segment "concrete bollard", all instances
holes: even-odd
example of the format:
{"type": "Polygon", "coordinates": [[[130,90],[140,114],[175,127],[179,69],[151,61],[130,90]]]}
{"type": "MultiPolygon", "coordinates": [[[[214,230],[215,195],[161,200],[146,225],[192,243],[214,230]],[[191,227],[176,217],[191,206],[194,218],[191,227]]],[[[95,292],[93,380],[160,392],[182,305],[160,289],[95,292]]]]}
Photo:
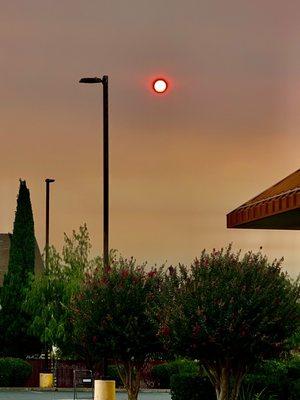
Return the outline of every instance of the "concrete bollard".
{"type": "Polygon", "coordinates": [[[116,398],[115,381],[111,380],[95,380],[94,383],[94,400],[115,400],[116,398]]]}
{"type": "Polygon", "coordinates": [[[40,388],[52,388],[53,386],[53,374],[51,373],[40,373],[39,376],[39,384],[40,388]]]}

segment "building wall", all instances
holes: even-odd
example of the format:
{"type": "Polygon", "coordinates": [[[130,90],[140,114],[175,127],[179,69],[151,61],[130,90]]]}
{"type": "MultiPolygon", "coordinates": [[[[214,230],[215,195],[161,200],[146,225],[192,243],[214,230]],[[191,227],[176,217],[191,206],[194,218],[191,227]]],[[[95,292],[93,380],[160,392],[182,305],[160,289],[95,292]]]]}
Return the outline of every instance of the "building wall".
{"type": "MultiPolygon", "coordinates": [[[[9,259],[10,239],[11,234],[0,234],[0,287],[1,285],[2,287],[3,283],[4,276],[7,271],[9,259]]],[[[36,241],[35,252],[35,273],[38,274],[42,272],[44,267],[42,257],[37,243],[36,241]]]]}
{"type": "Polygon", "coordinates": [[[9,234],[0,234],[0,285],[1,287],[3,283],[4,275],[7,270],[9,258],[10,238],[9,234]]]}

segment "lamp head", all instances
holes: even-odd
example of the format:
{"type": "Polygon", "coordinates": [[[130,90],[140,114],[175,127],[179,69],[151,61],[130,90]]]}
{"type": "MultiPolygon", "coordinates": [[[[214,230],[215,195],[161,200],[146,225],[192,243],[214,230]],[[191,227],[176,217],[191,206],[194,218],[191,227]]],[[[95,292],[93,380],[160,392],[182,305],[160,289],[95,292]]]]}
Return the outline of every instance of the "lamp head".
{"type": "Polygon", "coordinates": [[[80,83],[86,83],[90,84],[97,83],[102,83],[102,79],[101,79],[97,77],[90,78],[92,77],[87,77],[85,78],[81,78],[79,82],[80,83]]]}

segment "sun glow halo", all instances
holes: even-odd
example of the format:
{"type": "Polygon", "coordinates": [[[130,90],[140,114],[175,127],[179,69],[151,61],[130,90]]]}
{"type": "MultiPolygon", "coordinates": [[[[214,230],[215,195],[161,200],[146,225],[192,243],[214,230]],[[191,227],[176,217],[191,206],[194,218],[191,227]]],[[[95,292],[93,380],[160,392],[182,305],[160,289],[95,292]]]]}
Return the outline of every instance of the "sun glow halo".
{"type": "Polygon", "coordinates": [[[167,81],[165,79],[159,78],[160,79],[155,79],[153,82],[153,89],[155,92],[160,94],[165,92],[167,90],[168,86],[167,81]]]}

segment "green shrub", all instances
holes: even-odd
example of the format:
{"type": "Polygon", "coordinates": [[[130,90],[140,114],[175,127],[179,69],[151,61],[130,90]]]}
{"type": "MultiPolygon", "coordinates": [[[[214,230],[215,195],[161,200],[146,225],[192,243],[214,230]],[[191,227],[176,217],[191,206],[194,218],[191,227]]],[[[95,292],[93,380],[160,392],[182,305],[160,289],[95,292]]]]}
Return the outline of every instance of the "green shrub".
{"type": "Polygon", "coordinates": [[[275,361],[266,361],[257,367],[254,372],[247,375],[245,379],[245,384],[249,384],[253,386],[254,393],[259,393],[263,391],[263,398],[267,400],[270,396],[275,395],[280,400],[287,400],[288,382],[287,378],[288,368],[287,362],[283,361],[275,361]]]}
{"type": "Polygon", "coordinates": [[[23,360],[16,358],[0,358],[0,387],[12,387],[23,386],[32,373],[32,366],[27,362],[23,360]]]}
{"type": "Polygon", "coordinates": [[[176,374],[184,374],[195,375],[199,375],[199,364],[195,361],[187,359],[182,359],[180,358],[175,360],[168,363],[169,368],[170,372],[171,375],[176,374]]]}
{"type": "Polygon", "coordinates": [[[289,400],[299,400],[300,398],[300,379],[295,379],[297,380],[292,381],[289,386],[289,390],[290,398],[289,400]]]}
{"type": "Polygon", "coordinates": [[[185,359],[177,359],[165,364],[160,364],[153,367],[151,373],[156,387],[165,388],[170,388],[170,379],[172,375],[179,374],[185,374],[193,376],[198,376],[200,368],[197,362],[191,360],[185,359]]]}
{"type": "Polygon", "coordinates": [[[108,374],[108,378],[115,381],[116,383],[116,387],[123,387],[123,384],[121,379],[118,373],[118,370],[116,365],[109,365],[108,368],[107,372],[108,374]]]}
{"type": "Polygon", "coordinates": [[[246,375],[244,385],[248,385],[252,386],[254,393],[259,393],[263,391],[261,398],[265,400],[269,400],[273,399],[280,400],[300,400],[300,356],[296,356],[288,360],[266,361],[260,364],[253,372],[246,375]]]}
{"type": "Polygon", "coordinates": [[[9,365],[8,359],[2,358],[0,358],[0,386],[3,387],[7,387],[12,385],[10,385],[11,377],[11,370],[12,369],[8,368],[8,363],[9,365]]]}
{"type": "MultiPolygon", "coordinates": [[[[265,394],[265,389],[259,392],[258,393],[256,388],[251,384],[246,384],[244,381],[241,386],[238,398],[238,400],[264,400],[266,399],[265,394]]],[[[272,395],[267,397],[267,400],[276,400],[272,396],[272,395]]]]}
{"type": "Polygon", "coordinates": [[[296,356],[294,356],[288,363],[288,378],[291,380],[300,379],[300,356],[298,355],[296,356]]]}
{"type": "Polygon", "coordinates": [[[177,374],[171,376],[171,396],[172,400],[215,400],[216,396],[215,391],[207,376],[196,376],[188,374],[177,374]]]}
{"type": "Polygon", "coordinates": [[[299,400],[300,398],[300,356],[298,355],[293,358],[288,364],[288,370],[287,374],[288,382],[288,388],[289,392],[290,400],[299,400]]]}
{"type": "Polygon", "coordinates": [[[156,365],[152,368],[151,373],[152,378],[154,382],[154,386],[156,387],[163,388],[169,388],[170,386],[170,372],[167,362],[166,364],[162,364],[156,365]]]}

